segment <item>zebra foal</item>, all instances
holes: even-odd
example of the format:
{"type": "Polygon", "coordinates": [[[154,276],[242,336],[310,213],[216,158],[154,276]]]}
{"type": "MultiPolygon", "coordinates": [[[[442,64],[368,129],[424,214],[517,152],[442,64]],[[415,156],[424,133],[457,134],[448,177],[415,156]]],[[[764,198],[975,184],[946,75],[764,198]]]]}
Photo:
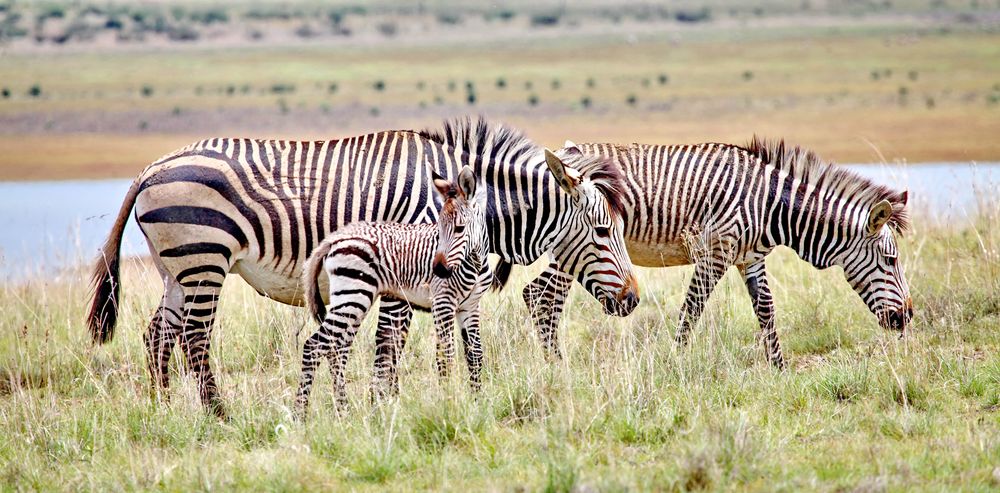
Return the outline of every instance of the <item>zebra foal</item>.
{"type": "MultiPolygon", "coordinates": [[[[486,201],[483,193],[476,194],[476,176],[467,165],[459,174],[457,184],[435,175],[432,184],[444,201],[437,224],[415,224],[355,222],[341,229],[320,243],[305,264],[303,282],[308,308],[321,325],[304,344],[301,379],[295,403],[300,417],[305,415],[316,368],[323,356],[329,359],[338,408],[346,406],[345,369],[350,348],[360,324],[378,296],[387,295],[416,307],[432,310],[437,338],[437,369],[440,376],[447,376],[454,352],[452,331],[456,318],[460,326],[472,390],[479,390],[482,361],[482,352],[479,333],[479,300],[491,284],[493,275],[488,263],[489,243],[485,217],[486,201]],[[329,280],[329,301],[325,306],[319,284],[321,269],[327,273],[329,280]]],[[[403,326],[387,329],[380,326],[379,331],[393,330],[392,334],[379,333],[376,353],[380,355],[400,351],[405,340],[407,327],[403,326]]],[[[374,398],[387,380],[394,393],[397,389],[393,356],[392,362],[377,359],[373,394],[374,398]]]]}

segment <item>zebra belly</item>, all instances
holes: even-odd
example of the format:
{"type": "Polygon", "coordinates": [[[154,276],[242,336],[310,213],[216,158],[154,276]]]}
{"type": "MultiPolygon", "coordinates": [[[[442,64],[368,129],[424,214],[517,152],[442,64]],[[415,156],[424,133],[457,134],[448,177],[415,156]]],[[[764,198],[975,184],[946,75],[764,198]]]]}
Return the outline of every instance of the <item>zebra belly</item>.
{"type": "Polygon", "coordinates": [[[677,240],[672,242],[660,243],[654,243],[627,241],[626,247],[634,265],[646,267],[660,267],[686,265],[691,263],[689,250],[683,241],[677,240]]]}
{"type": "MultiPolygon", "coordinates": [[[[244,259],[234,265],[232,272],[238,274],[260,294],[282,303],[298,306],[304,305],[301,275],[301,267],[297,265],[289,269],[296,275],[288,275],[269,265],[259,265],[251,261],[244,259]]],[[[320,292],[326,295],[328,291],[328,281],[325,274],[320,276],[320,292]]]]}
{"type": "Polygon", "coordinates": [[[389,294],[399,299],[406,301],[416,308],[427,310],[431,309],[433,296],[429,285],[419,287],[401,289],[379,294],[389,294]]]}

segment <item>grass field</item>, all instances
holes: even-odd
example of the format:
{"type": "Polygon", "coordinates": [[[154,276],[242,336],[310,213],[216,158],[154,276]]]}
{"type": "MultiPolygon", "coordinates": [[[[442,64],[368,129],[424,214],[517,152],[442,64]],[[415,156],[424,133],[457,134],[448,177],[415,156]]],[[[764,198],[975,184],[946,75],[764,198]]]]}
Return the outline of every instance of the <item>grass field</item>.
{"type": "Polygon", "coordinates": [[[0,104],[0,179],[127,177],[174,148],[209,135],[330,139],[385,128],[423,128],[437,125],[441,118],[479,112],[518,125],[537,141],[553,147],[566,140],[671,143],[711,141],[742,142],[755,133],[787,138],[841,162],[998,160],[1000,152],[1000,36],[992,29],[911,20],[903,16],[863,20],[839,17],[816,23],[783,18],[741,23],[722,21],[698,25],[567,31],[557,36],[537,35],[463,40],[441,35],[414,38],[413,43],[316,44],[268,47],[256,45],[212,49],[206,46],[141,48],[106,52],[78,47],[66,51],[10,52],[0,66],[0,82],[10,93],[0,104]]]}
{"type": "Polygon", "coordinates": [[[641,490],[874,491],[989,490],[1000,482],[1000,220],[991,206],[969,227],[943,230],[920,221],[901,249],[914,297],[916,319],[906,340],[881,330],[836,269],[817,271],[782,250],[769,261],[782,341],[791,368],[781,373],[770,368],[755,340],[756,323],[742,285],[732,273],[722,282],[688,350],[676,350],[671,338],[690,269],[640,270],[644,301],[629,319],[603,317],[596,303],[575,287],[562,328],[565,361],[547,364],[531,331],[518,292],[530,273],[522,270],[506,292],[487,297],[483,329],[486,361],[482,394],[471,397],[464,384],[464,368],[449,381],[437,382],[427,315],[418,315],[403,364],[400,399],[373,408],[367,397],[373,338],[369,319],[355,348],[349,369],[350,410],[338,418],[333,408],[328,374],[321,370],[308,423],[293,422],[289,412],[297,379],[300,344],[313,325],[301,311],[266,301],[237,281],[227,285],[213,342],[213,361],[233,419],[222,423],[202,413],[193,381],[176,361],[170,402],[151,400],[140,335],[160,293],[154,273],[142,262],[127,263],[122,318],[117,339],[107,347],[93,348],[82,322],[87,291],[81,271],[2,287],[0,311],[0,483],[7,489],[78,490],[138,489],[399,490],[403,489],[569,491],[641,490]]]}

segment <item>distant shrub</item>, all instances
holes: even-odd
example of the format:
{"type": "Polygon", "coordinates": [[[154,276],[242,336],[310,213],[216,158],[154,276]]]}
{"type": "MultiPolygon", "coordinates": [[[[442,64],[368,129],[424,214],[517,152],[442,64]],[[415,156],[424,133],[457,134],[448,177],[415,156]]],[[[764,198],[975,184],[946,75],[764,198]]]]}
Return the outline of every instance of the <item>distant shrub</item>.
{"type": "Polygon", "coordinates": [[[230,85],[226,86],[225,91],[228,96],[233,96],[236,92],[236,87],[233,85],[230,85]]]}
{"type": "Polygon", "coordinates": [[[289,10],[287,6],[281,5],[270,6],[250,9],[244,14],[244,18],[258,20],[289,20],[293,18],[293,12],[289,10]]]}
{"type": "Polygon", "coordinates": [[[186,25],[172,26],[167,32],[168,39],[175,41],[196,41],[199,37],[199,33],[194,29],[186,25]]]}
{"type": "Polygon", "coordinates": [[[525,89],[527,90],[531,90],[533,87],[533,82],[529,80],[530,81],[525,81],[524,86],[525,89]]]}
{"type": "Polygon", "coordinates": [[[917,71],[915,70],[910,70],[908,74],[908,76],[909,80],[914,81],[918,80],[919,75],[917,71]]]}
{"type": "Polygon", "coordinates": [[[674,13],[674,17],[678,22],[689,23],[698,23],[707,21],[711,19],[711,10],[707,7],[697,10],[680,10],[674,13]]]}
{"type": "Polygon", "coordinates": [[[287,94],[294,93],[296,89],[295,84],[275,83],[270,88],[270,92],[274,94],[287,94]]]}
{"type": "Polygon", "coordinates": [[[538,105],[540,101],[538,96],[535,94],[530,94],[528,98],[528,104],[533,107],[538,105]]]}
{"type": "Polygon", "coordinates": [[[216,23],[225,23],[229,22],[229,14],[222,8],[213,8],[205,10],[192,12],[189,17],[194,22],[206,25],[210,25],[216,23]]]}
{"type": "Polygon", "coordinates": [[[925,99],[925,104],[928,109],[932,109],[934,108],[936,104],[935,99],[931,96],[927,96],[925,99]]]}
{"type": "Polygon", "coordinates": [[[633,106],[634,107],[637,103],[637,96],[634,94],[630,94],[626,97],[625,101],[629,106],[633,106]]]}
{"type": "Polygon", "coordinates": [[[469,105],[475,105],[477,100],[477,97],[475,92],[474,91],[470,91],[467,95],[466,100],[469,105]]]}
{"type": "Polygon", "coordinates": [[[383,36],[388,37],[394,37],[398,32],[398,25],[393,21],[386,21],[378,24],[377,29],[383,36]]]}
{"type": "Polygon", "coordinates": [[[1,96],[5,99],[6,99],[10,98],[11,94],[10,88],[4,87],[0,90],[0,96],[1,96]]]}
{"type": "Polygon", "coordinates": [[[328,84],[327,88],[327,92],[332,94],[337,92],[339,88],[338,83],[334,82],[332,82],[328,84]]]}
{"type": "Polygon", "coordinates": [[[453,80],[449,80],[447,84],[447,88],[449,92],[453,92],[456,90],[457,86],[456,82],[453,80]]]}
{"type": "Polygon", "coordinates": [[[426,83],[422,80],[421,80],[416,83],[416,89],[419,91],[421,91],[425,89],[426,85],[426,83]]]}
{"type": "Polygon", "coordinates": [[[427,105],[427,102],[423,100],[422,100],[418,103],[418,107],[421,109],[426,109],[427,105]]]}
{"type": "Polygon", "coordinates": [[[586,80],[586,87],[590,88],[594,88],[596,86],[596,82],[594,78],[591,77],[586,80]]]}
{"type": "Polygon", "coordinates": [[[590,97],[588,96],[583,96],[580,101],[581,106],[585,109],[589,109],[592,105],[592,101],[590,97]]]}
{"type": "Polygon", "coordinates": [[[143,97],[147,97],[147,98],[152,96],[154,91],[153,87],[150,85],[143,85],[141,88],[140,92],[143,97]]]}
{"type": "Polygon", "coordinates": [[[370,116],[374,117],[378,117],[380,115],[380,111],[378,107],[372,106],[369,110],[369,112],[370,116]]]}
{"type": "Polygon", "coordinates": [[[496,80],[496,87],[500,89],[502,89],[506,88],[507,84],[506,79],[502,77],[501,77],[496,80]]]}
{"type": "Polygon", "coordinates": [[[559,90],[561,87],[561,83],[559,79],[553,79],[551,82],[551,86],[552,90],[559,90]]]}
{"type": "Polygon", "coordinates": [[[650,80],[647,78],[643,78],[640,82],[642,87],[647,88],[650,86],[650,80]]]}
{"type": "Polygon", "coordinates": [[[118,16],[112,15],[106,19],[104,24],[104,28],[108,30],[119,30],[123,29],[124,25],[122,21],[118,16]]]}
{"type": "Polygon", "coordinates": [[[373,89],[376,91],[380,92],[384,91],[386,86],[384,81],[382,80],[376,80],[372,85],[373,89]]]}
{"type": "Polygon", "coordinates": [[[870,76],[873,81],[878,81],[881,77],[881,73],[877,70],[872,70],[870,74],[870,76]]]}
{"type": "Polygon", "coordinates": [[[900,86],[898,89],[898,94],[901,98],[905,98],[909,93],[909,88],[905,86],[900,86]]]}
{"type": "Polygon", "coordinates": [[[28,94],[31,97],[36,98],[40,97],[42,93],[42,90],[39,84],[36,83],[29,87],[28,94]]]}
{"type": "Polygon", "coordinates": [[[145,131],[148,127],[148,122],[144,120],[143,120],[139,122],[138,127],[140,131],[145,131]]]}
{"type": "Polygon", "coordinates": [[[515,11],[507,9],[501,9],[495,12],[487,12],[483,15],[485,20],[490,21],[497,19],[505,22],[509,21],[516,15],[515,11]]]}
{"type": "Polygon", "coordinates": [[[667,74],[663,73],[662,73],[658,75],[657,80],[660,86],[661,85],[665,85],[668,83],[669,79],[667,74]]]}
{"type": "Polygon", "coordinates": [[[441,96],[437,95],[436,95],[433,100],[435,105],[442,105],[444,102],[443,98],[441,96]]]}
{"type": "Polygon", "coordinates": [[[287,102],[284,98],[282,98],[277,100],[277,103],[279,108],[279,112],[282,114],[287,114],[290,112],[290,108],[287,102]]]}
{"type": "Polygon", "coordinates": [[[245,84],[240,87],[240,90],[241,94],[247,94],[251,91],[251,87],[249,84],[245,84]]]}
{"type": "Polygon", "coordinates": [[[316,30],[308,23],[304,23],[295,28],[293,32],[296,36],[300,38],[307,39],[313,38],[321,34],[316,30]]]}
{"type": "Polygon", "coordinates": [[[744,71],[742,75],[742,79],[745,81],[749,81],[753,79],[754,75],[753,71],[747,70],[745,71],[744,71]]]}
{"type": "Polygon", "coordinates": [[[438,22],[442,24],[449,25],[456,25],[461,23],[462,19],[460,15],[455,13],[447,12],[439,13],[436,17],[438,22]]]}
{"type": "Polygon", "coordinates": [[[470,80],[466,80],[465,83],[465,87],[467,91],[473,91],[474,89],[474,82],[470,80]]]}
{"type": "Polygon", "coordinates": [[[550,27],[559,24],[561,16],[559,13],[541,13],[532,15],[530,21],[530,25],[534,27],[550,27]]]}
{"type": "Polygon", "coordinates": [[[172,115],[175,116],[180,116],[182,112],[182,108],[178,106],[175,106],[172,110],[172,115]]]}

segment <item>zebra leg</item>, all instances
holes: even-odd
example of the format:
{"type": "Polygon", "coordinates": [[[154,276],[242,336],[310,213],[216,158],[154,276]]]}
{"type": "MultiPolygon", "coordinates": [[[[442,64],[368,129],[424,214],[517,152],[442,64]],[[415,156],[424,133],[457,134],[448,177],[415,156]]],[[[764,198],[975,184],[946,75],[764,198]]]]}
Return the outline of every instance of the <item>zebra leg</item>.
{"type": "Polygon", "coordinates": [[[436,364],[438,373],[441,378],[447,377],[452,360],[453,362],[455,352],[453,334],[455,318],[457,307],[455,301],[452,297],[435,294],[432,310],[437,339],[436,348],[436,364]]]}
{"type": "Polygon", "coordinates": [[[143,339],[146,347],[147,364],[151,379],[151,389],[154,396],[158,395],[165,399],[169,397],[165,392],[169,386],[169,361],[178,337],[181,332],[184,322],[182,314],[183,310],[183,291],[180,285],[169,276],[164,276],[165,290],[159,306],[154,313],[143,339]]]}
{"type": "Polygon", "coordinates": [[[477,392],[481,389],[481,379],[483,352],[481,343],[480,332],[480,312],[478,302],[474,306],[464,308],[458,312],[457,317],[461,330],[464,352],[469,372],[470,384],[472,391],[477,392]]]}
{"type": "Polygon", "coordinates": [[[765,347],[766,354],[770,363],[779,369],[784,369],[784,362],[776,330],[774,324],[774,311],[772,294],[768,286],[764,260],[761,259],[741,267],[741,271],[758,319],[761,330],[760,337],[765,347]]]}
{"type": "Polygon", "coordinates": [[[375,346],[375,356],[372,389],[372,401],[376,400],[387,395],[397,395],[399,391],[397,369],[399,356],[405,345],[409,327],[413,316],[413,310],[408,302],[396,298],[382,297],[376,333],[375,346]]]}
{"type": "Polygon", "coordinates": [[[559,349],[557,331],[559,322],[566,298],[573,281],[573,277],[558,269],[555,263],[550,263],[549,267],[537,278],[530,282],[522,291],[522,295],[531,315],[547,357],[551,359],[561,359],[561,353],[559,349]]]}
{"type": "Polygon", "coordinates": [[[186,358],[188,367],[196,376],[202,403],[207,409],[220,418],[226,418],[224,407],[218,394],[218,388],[209,361],[211,329],[214,322],[216,307],[221,287],[199,287],[184,288],[184,323],[180,338],[181,346],[186,358]]]}
{"type": "Polygon", "coordinates": [[[696,324],[702,313],[709,297],[718,282],[724,274],[727,267],[726,263],[710,255],[698,260],[695,265],[695,270],[682,309],[676,336],[676,340],[679,345],[687,345],[691,328],[696,324]]]}

